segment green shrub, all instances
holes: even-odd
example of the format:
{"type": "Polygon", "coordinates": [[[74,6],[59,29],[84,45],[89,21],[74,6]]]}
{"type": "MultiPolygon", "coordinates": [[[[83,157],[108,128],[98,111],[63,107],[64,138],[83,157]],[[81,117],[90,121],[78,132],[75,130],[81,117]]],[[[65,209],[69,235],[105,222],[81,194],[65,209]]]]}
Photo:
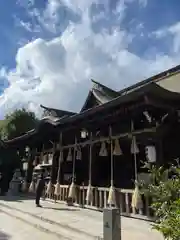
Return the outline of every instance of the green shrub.
{"type": "Polygon", "coordinates": [[[156,221],[153,227],[157,230],[162,233],[165,239],[174,240],[180,240],[180,168],[179,164],[170,166],[169,169],[165,169],[162,167],[157,167],[146,164],[150,175],[150,184],[141,183],[142,191],[143,189],[144,194],[150,196],[152,199],[152,204],[151,206],[154,211],[156,221]]]}

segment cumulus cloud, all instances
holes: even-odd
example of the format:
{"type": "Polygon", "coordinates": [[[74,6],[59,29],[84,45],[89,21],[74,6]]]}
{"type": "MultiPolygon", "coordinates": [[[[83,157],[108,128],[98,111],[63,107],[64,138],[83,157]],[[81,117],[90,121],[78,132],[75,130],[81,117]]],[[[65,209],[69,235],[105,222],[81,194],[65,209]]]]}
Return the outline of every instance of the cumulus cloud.
{"type": "Polygon", "coordinates": [[[159,29],[153,33],[157,38],[161,39],[168,38],[166,37],[171,36],[172,40],[172,49],[175,53],[179,53],[180,49],[180,22],[178,22],[168,27],[162,28],[164,29],[159,29]]]}
{"type": "MultiPolygon", "coordinates": [[[[15,108],[25,106],[39,114],[39,105],[41,104],[52,107],[78,111],[83,104],[91,84],[90,79],[92,78],[113,88],[120,89],[144,78],[173,66],[179,62],[179,56],[177,51],[169,55],[161,54],[157,52],[149,54],[147,58],[137,55],[128,49],[135,37],[121,25],[127,10],[133,0],[118,1],[114,6],[110,6],[110,1],[98,0],[49,0],[44,11],[40,11],[35,8],[27,8],[30,15],[36,18],[38,26],[42,26],[41,31],[46,27],[49,31],[53,30],[54,36],[49,39],[43,38],[36,39],[20,47],[17,52],[16,59],[16,68],[9,71],[2,69],[0,74],[9,81],[9,86],[0,97],[0,111],[5,114],[15,108]],[[69,18],[62,19],[62,8],[68,14],[69,18]],[[96,9],[101,6],[102,11],[92,12],[92,5],[96,9]],[[109,17],[108,13],[111,8],[111,13],[109,17]],[[65,26],[63,21],[63,20],[67,20],[65,26]],[[101,18],[105,24],[103,26],[101,18]],[[62,25],[64,26],[62,31],[62,25]]],[[[138,0],[134,0],[141,6],[146,6],[146,1],[138,0]]],[[[178,36],[174,34],[173,44],[176,44],[175,38],[178,36]]],[[[27,23],[26,27],[31,26],[27,23]]]]}

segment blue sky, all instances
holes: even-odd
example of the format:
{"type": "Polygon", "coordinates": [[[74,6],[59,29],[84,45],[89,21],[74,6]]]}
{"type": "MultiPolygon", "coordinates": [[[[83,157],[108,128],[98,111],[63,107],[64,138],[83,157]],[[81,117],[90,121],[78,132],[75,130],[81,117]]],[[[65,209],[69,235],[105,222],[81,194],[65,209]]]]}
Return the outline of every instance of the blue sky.
{"type": "Polygon", "coordinates": [[[0,112],[2,116],[16,108],[25,106],[38,114],[40,104],[71,110],[77,110],[81,107],[91,85],[90,79],[93,78],[117,90],[178,64],[180,59],[180,17],[179,12],[180,4],[178,0],[171,1],[167,0],[160,1],[154,0],[82,0],[20,0],[16,1],[8,0],[6,2],[0,1],[0,29],[1,33],[0,44],[0,112]]]}

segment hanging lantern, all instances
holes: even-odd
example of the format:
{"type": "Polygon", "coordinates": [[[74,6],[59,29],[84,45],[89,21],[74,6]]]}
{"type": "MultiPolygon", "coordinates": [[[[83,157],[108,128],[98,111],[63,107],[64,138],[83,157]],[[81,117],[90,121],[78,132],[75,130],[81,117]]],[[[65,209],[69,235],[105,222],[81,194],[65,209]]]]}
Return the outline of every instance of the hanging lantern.
{"type": "Polygon", "coordinates": [[[81,160],[82,158],[82,154],[80,146],[77,150],[76,160],[77,158],[77,160],[81,160]]]}
{"type": "Polygon", "coordinates": [[[155,146],[146,146],[145,149],[146,157],[148,162],[152,163],[156,162],[156,150],[155,146]]]}
{"type": "Polygon", "coordinates": [[[30,151],[30,148],[27,146],[26,145],[25,151],[28,155],[30,151]]]}
{"type": "Polygon", "coordinates": [[[103,142],[101,144],[100,153],[99,151],[99,156],[108,156],[108,153],[106,148],[106,144],[107,143],[103,142]]]}
{"type": "Polygon", "coordinates": [[[73,199],[77,198],[76,197],[76,186],[74,182],[72,182],[70,186],[69,191],[68,198],[73,199]]]}
{"type": "Polygon", "coordinates": [[[28,167],[28,162],[23,162],[23,170],[26,171],[27,171],[28,167]]]}
{"type": "Polygon", "coordinates": [[[58,150],[60,150],[60,145],[61,144],[57,143],[56,148],[58,150]]]}
{"type": "Polygon", "coordinates": [[[58,181],[55,186],[55,189],[54,194],[57,196],[61,195],[60,194],[60,183],[58,181]]]}
{"type": "Polygon", "coordinates": [[[86,129],[82,129],[81,132],[81,138],[85,139],[88,135],[88,133],[86,129]]]}
{"type": "Polygon", "coordinates": [[[72,152],[70,147],[69,149],[67,158],[67,162],[68,160],[69,162],[72,161],[72,152]]]}
{"type": "Polygon", "coordinates": [[[44,161],[45,164],[48,164],[49,162],[49,160],[48,155],[49,157],[48,152],[45,156],[44,161]]]}
{"type": "Polygon", "coordinates": [[[47,188],[46,193],[49,195],[53,194],[53,185],[51,181],[49,181],[47,188]]]}
{"type": "Polygon", "coordinates": [[[132,137],[131,150],[131,154],[138,154],[139,153],[139,149],[137,144],[136,141],[136,137],[134,136],[132,137]]]}
{"type": "Polygon", "coordinates": [[[38,162],[40,163],[38,164],[42,164],[42,162],[41,153],[40,153],[38,162]]]}
{"type": "Polygon", "coordinates": [[[30,186],[29,187],[29,191],[30,193],[34,193],[36,190],[36,185],[34,180],[32,180],[30,186]]]}
{"type": "Polygon", "coordinates": [[[25,192],[28,190],[28,183],[25,181],[23,181],[22,186],[22,191],[25,192]]]}
{"type": "Polygon", "coordinates": [[[44,145],[42,145],[42,148],[40,153],[40,157],[39,164],[43,164],[44,158],[44,145]]]}
{"type": "Polygon", "coordinates": [[[109,205],[115,205],[116,207],[116,196],[115,189],[111,184],[110,190],[109,188],[108,202],[109,205]]]}
{"type": "Polygon", "coordinates": [[[37,166],[37,158],[36,156],[33,162],[33,166],[37,166]]]}
{"type": "Polygon", "coordinates": [[[51,164],[52,164],[53,160],[53,154],[51,153],[49,154],[48,155],[48,163],[51,164]]]}
{"type": "Polygon", "coordinates": [[[87,204],[88,203],[92,201],[93,193],[93,189],[90,183],[88,186],[86,197],[87,204]]]}
{"type": "Polygon", "coordinates": [[[132,200],[131,205],[133,210],[133,214],[134,212],[135,214],[136,210],[142,210],[143,206],[143,204],[141,196],[137,182],[136,180],[135,184],[135,188],[132,196],[132,200]]]}
{"type": "Polygon", "coordinates": [[[123,154],[120,146],[119,141],[118,139],[115,139],[115,145],[113,153],[113,155],[118,156],[122,155],[123,154]]]}

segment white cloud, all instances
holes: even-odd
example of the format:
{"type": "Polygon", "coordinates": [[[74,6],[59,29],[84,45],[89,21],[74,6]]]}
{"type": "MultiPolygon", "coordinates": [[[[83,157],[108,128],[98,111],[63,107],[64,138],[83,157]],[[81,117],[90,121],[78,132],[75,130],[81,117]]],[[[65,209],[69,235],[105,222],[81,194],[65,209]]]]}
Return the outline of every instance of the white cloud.
{"type": "Polygon", "coordinates": [[[15,22],[15,25],[18,27],[22,28],[28,32],[35,33],[37,33],[41,31],[41,29],[39,25],[37,25],[33,26],[33,24],[29,22],[26,22],[22,20],[15,16],[14,18],[15,22]]]}
{"type": "Polygon", "coordinates": [[[139,2],[142,7],[146,7],[148,3],[148,0],[139,0],[139,2]]]}
{"type": "MultiPolygon", "coordinates": [[[[19,48],[16,57],[16,68],[8,72],[2,69],[1,74],[8,79],[10,85],[0,97],[0,111],[6,113],[17,107],[25,106],[39,114],[39,105],[41,104],[54,107],[78,111],[82,105],[90,86],[90,79],[93,78],[114,88],[119,89],[131,84],[153,74],[175,65],[179,60],[179,54],[174,54],[173,56],[159,55],[158,53],[150,55],[145,59],[133,53],[127,48],[134,38],[130,33],[123,29],[115,27],[109,31],[103,28],[98,32],[92,31],[92,20],[89,15],[89,10],[92,3],[98,1],[92,0],[75,0],[77,1],[64,0],[60,1],[56,0],[49,0],[46,10],[42,14],[36,9],[34,13],[38,18],[42,26],[43,22],[48,28],[53,26],[56,34],[59,16],[58,11],[59,7],[63,4],[71,11],[81,17],[81,21],[75,23],[70,22],[64,32],[60,34],[51,40],[37,39],[19,48]]],[[[125,16],[125,3],[127,1],[121,1],[114,11],[118,15],[125,16]]],[[[99,0],[102,4],[104,1],[99,0]]],[[[123,20],[121,16],[120,20],[123,20]]]]}
{"type": "Polygon", "coordinates": [[[6,78],[7,74],[6,68],[4,67],[3,66],[0,70],[0,80],[2,78],[6,78]]]}
{"type": "Polygon", "coordinates": [[[153,32],[152,35],[153,37],[154,35],[157,39],[161,39],[162,40],[168,37],[171,37],[172,39],[172,44],[171,49],[174,53],[178,54],[180,50],[180,22],[178,22],[170,26],[163,27],[162,29],[158,29],[158,30],[153,32]]]}

